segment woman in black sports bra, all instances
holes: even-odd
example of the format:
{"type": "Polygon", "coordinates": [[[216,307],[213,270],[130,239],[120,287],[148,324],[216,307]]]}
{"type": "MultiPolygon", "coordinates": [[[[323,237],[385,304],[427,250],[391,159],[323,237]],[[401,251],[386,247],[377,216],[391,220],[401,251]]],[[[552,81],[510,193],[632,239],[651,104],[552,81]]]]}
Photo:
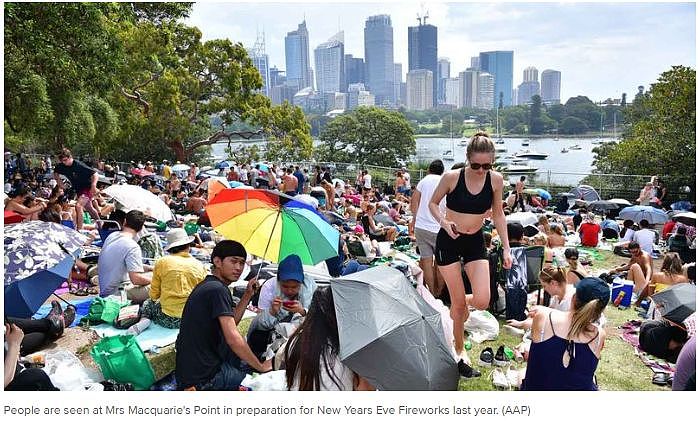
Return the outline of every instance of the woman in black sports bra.
{"type": "Polygon", "coordinates": [[[464,345],[464,323],[469,316],[468,305],[483,311],[489,306],[490,296],[489,265],[486,256],[482,231],[483,220],[491,215],[503,245],[504,268],[512,267],[505,219],[502,205],[503,191],[503,176],[492,170],[495,154],[494,144],[486,133],[478,132],[471,138],[466,150],[466,157],[468,164],[464,169],[451,171],[444,174],[429,203],[430,210],[435,219],[440,222],[441,228],[437,236],[435,254],[438,268],[444,279],[448,288],[451,301],[450,314],[454,322],[454,338],[456,353],[461,356],[464,345]],[[465,271],[471,283],[473,294],[466,296],[461,271],[461,259],[465,264],[465,271]],[[442,216],[438,204],[446,196],[446,214],[442,216]]]}

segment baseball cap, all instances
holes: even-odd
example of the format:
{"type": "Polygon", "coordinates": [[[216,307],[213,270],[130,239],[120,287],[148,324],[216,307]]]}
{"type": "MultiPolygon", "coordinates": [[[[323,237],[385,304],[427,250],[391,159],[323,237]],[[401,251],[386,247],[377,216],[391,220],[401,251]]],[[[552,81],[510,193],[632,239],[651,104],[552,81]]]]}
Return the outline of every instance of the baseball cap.
{"type": "Polygon", "coordinates": [[[575,294],[578,300],[585,304],[595,299],[597,299],[604,304],[608,303],[610,299],[610,288],[604,281],[596,277],[587,277],[577,282],[575,294]]]}

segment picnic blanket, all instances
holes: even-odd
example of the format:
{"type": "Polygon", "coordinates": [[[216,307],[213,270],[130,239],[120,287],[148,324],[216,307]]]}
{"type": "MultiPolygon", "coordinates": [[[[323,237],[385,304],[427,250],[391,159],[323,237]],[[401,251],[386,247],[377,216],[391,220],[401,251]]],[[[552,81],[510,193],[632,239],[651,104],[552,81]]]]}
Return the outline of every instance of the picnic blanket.
{"type": "MultiPolygon", "coordinates": [[[[69,327],[74,327],[79,325],[81,318],[87,315],[90,306],[92,302],[96,296],[90,296],[77,301],[71,303],[76,307],[76,316],[73,322],[69,327]]],[[[34,319],[40,319],[46,316],[50,312],[51,308],[51,304],[43,304],[39,309],[32,317],[34,319]]],[[[65,309],[65,305],[61,302],[63,308],[65,309]]]]}
{"type": "MultiPolygon", "coordinates": [[[[136,341],[144,352],[149,351],[153,354],[159,348],[170,345],[176,341],[180,329],[169,329],[151,322],[149,327],[141,333],[136,336],[136,341]]],[[[101,324],[96,326],[90,327],[101,337],[108,337],[118,335],[126,334],[127,330],[116,329],[109,324],[101,324]]]]}
{"type": "Polygon", "coordinates": [[[651,369],[655,373],[669,373],[672,377],[676,369],[676,365],[665,360],[654,356],[647,353],[640,348],[639,339],[639,334],[641,323],[639,320],[630,320],[619,327],[619,337],[634,347],[635,353],[645,365],[651,369]]]}

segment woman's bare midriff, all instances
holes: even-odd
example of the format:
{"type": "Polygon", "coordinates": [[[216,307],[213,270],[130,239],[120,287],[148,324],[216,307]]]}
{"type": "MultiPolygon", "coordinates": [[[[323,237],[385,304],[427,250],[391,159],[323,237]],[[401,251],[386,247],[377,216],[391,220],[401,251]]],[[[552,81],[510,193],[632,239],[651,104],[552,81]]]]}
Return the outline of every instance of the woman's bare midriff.
{"type": "Polygon", "coordinates": [[[446,219],[454,222],[457,227],[457,232],[464,234],[473,234],[477,232],[481,229],[486,214],[474,214],[460,213],[446,208],[446,219]]]}

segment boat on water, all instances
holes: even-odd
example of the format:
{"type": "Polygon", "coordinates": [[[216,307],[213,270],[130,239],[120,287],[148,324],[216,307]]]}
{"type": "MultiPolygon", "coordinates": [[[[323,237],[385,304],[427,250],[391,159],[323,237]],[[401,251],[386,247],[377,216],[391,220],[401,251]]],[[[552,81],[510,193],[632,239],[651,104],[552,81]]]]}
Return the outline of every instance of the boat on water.
{"type": "Polygon", "coordinates": [[[526,139],[522,141],[521,145],[524,146],[529,146],[530,144],[530,139],[526,139]]]}
{"type": "Polygon", "coordinates": [[[495,146],[495,151],[498,153],[503,153],[507,152],[507,148],[502,146],[502,147],[495,146]]]}
{"type": "Polygon", "coordinates": [[[445,159],[453,159],[454,155],[452,150],[448,150],[444,152],[443,151],[442,157],[445,159]]]}
{"type": "Polygon", "coordinates": [[[569,146],[569,150],[582,150],[582,147],[577,144],[574,145],[570,147],[569,146]]]}
{"type": "Polygon", "coordinates": [[[566,148],[563,148],[561,151],[561,153],[567,153],[570,151],[566,148]]]}
{"type": "Polygon", "coordinates": [[[501,137],[495,140],[495,144],[505,144],[505,141],[501,137]]]}
{"type": "Polygon", "coordinates": [[[459,143],[460,146],[467,146],[468,142],[468,140],[461,140],[459,143]]]}
{"type": "Polygon", "coordinates": [[[527,162],[521,163],[514,163],[507,165],[502,168],[503,171],[509,174],[527,174],[534,173],[539,169],[527,162]]]}
{"type": "Polygon", "coordinates": [[[548,155],[548,154],[526,149],[522,151],[517,153],[516,156],[518,158],[523,158],[541,160],[547,159],[548,155]]]}

